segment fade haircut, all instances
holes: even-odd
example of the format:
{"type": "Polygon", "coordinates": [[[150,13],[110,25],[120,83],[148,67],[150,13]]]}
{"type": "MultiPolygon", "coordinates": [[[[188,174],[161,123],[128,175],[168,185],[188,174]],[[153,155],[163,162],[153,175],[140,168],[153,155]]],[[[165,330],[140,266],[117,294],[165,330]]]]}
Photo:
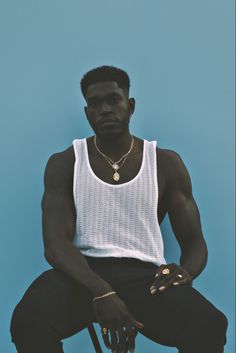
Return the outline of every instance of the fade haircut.
{"type": "Polygon", "coordinates": [[[85,74],[81,80],[80,84],[83,95],[85,97],[87,93],[87,89],[89,85],[94,83],[106,81],[113,81],[117,82],[118,86],[123,89],[127,89],[129,92],[130,85],[130,81],[129,77],[127,73],[121,69],[113,66],[109,66],[105,65],[93,69],[89,71],[85,74]]]}

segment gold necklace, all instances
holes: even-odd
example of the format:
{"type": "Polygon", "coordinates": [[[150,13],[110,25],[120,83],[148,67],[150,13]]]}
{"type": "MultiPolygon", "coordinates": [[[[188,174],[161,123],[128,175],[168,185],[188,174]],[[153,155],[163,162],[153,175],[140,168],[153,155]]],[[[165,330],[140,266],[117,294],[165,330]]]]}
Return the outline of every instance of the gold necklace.
{"type": "Polygon", "coordinates": [[[111,166],[114,170],[115,172],[113,175],[113,180],[118,181],[120,178],[120,174],[116,171],[121,168],[128,157],[128,156],[132,149],[133,148],[134,140],[133,136],[132,135],[132,139],[129,151],[124,155],[117,161],[116,162],[112,161],[112,159],[104,154],[105,153],[101,152],[97,145],[96,140],[96,134],[94,137],[94,143],[97,150],[105,159],[111,166]],[[122,161],[121,165],[117,164],[121,162],[122,161]],[[123,158],[123,162],[122,160],[123,158]]]}

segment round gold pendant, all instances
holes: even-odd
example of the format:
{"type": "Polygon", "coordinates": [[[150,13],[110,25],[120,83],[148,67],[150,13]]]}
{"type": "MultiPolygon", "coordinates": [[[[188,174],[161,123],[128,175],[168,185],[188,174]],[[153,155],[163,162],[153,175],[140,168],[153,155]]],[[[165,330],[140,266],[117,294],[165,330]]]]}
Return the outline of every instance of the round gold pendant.
{"type": "Polygon", "coordinates": [[[120,176],[118,172],[115,172],[113,175],[113,179],[116,181],[118,181],[120,178],[120,176]]]}

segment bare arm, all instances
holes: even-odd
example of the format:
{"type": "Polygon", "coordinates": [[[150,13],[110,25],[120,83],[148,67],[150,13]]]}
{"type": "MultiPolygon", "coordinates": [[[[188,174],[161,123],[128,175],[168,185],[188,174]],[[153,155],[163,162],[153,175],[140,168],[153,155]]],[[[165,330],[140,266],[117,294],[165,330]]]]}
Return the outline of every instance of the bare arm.
{"type": "Polygon", "coordinates": [[[76,214],[73,197],[72,178],[73,165],[61,152],[50,157],[45,169],[44,181],[45,189],[41,204],[42,210],[42,219],[43,237],[45,252],[45,258],[51,266],[61,270],[77,281],[86,286],[95,297],[103,294],[112,290],[111,286],[99,276],[91,270],[84,256],[79,249],[73,245],[72,240],[75,234],[76,214]]]}
{"type": "MultiPolygon", "coordinates": [[[[72,163],[67,160],[60,154],[55,154],[49,160],[46,167],[44,181],[45,185],[45,189],[42,201],[42,216],[43,236],[45,251],[45,257],[50,265],[64,272],[74,279],[88,288],[94,296],[99,296],[105,293],[112,291],[112,286],[91,270],[84,256],[77,247],[73,245],[72,240],[74,236],[76,228],[76,215],[73,197],[73,191],[72,172],[67,172],[73,170],[72,163]]],[[[117,330],[119,339],[119,344],[121,351],[133,351],[135,344],[136,328],[142,328],[143,324],[135,319],[132,315],[124,302],[120,299],[118,295],[111,295],[104,298],[96,300],[92,302],[96,318],[101,327],[105,327],[111,329],[111,342],[104,340],[105,345],[110,349],[117,351],[118,343],[116,330],[117,330]],[[122,331],[124,326],[127,331],[122,331]]]]}
{"type": "Polygon", "coordinates": [[[207,261],[207,248],[202,231],[198,208],[192,194],[191,180],[188,172],[182,160],[178,154],[172,151],[164,150],[161,154],[161,167],[164,172],[166,187],[166,192],[164,196],[164,204],[169,216],[172,228],[181,249],[180,264],[170,263],[172,264],[163,264],[159,267],[154,280],[150,288],[151,294],[160,293],[173,285],[186,284],[191,285],[193,279],[197,277],[202,271],[206,265],[207,261]]]}
{"type": "Polygon", "coordinates": [[[167,204],[167,210],[174,233],[181,249],[180,265],[195,279],[202,271],[206,265],[207,261],[207,248],[202,231],[199,210],[192,194],[192,188],[189,174],[180,156],[176,152],[169,151],[168,154],[169,163],[168,172],[168,192],[166,200],[167,204]]]}

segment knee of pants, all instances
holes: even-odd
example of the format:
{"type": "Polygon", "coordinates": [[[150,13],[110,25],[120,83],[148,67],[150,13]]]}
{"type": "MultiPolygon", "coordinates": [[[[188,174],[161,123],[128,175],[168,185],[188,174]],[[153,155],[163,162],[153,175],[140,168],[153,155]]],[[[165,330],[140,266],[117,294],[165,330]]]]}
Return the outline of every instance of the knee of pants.
{"type": "Polygon", "coordinates": [[[10,330],[12,341],[17,342],[15,341],[21,340],[28,337],[38,330],[41,325],[40,324],[40,320],[27,306],[20,302],[15,308],[13,312],[10,324],[10,330]]]}
{"type": "Polygon", "coordinates": [[[228,325],[228,321],[226,317],[221,311],[217,310],[216,309],[211,318],[211,323],[210,323],[213,328],[215,334],[224,335],[226,332],[228,325]]]}
{"type": "Polygon", "coordinates": [[[199,325],[198,331],[200,335],[204,338],[205,336],[209,340],[215,341],[226,342],[226,333],[228,325],[228,321],[225,315],[220,311],[216,309],[204,314],[204,321],[202,325],[199,325]]]}

